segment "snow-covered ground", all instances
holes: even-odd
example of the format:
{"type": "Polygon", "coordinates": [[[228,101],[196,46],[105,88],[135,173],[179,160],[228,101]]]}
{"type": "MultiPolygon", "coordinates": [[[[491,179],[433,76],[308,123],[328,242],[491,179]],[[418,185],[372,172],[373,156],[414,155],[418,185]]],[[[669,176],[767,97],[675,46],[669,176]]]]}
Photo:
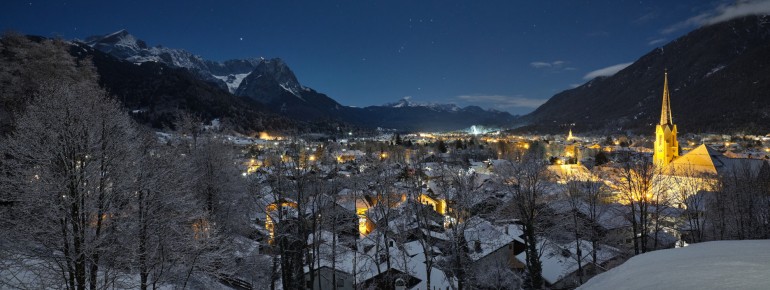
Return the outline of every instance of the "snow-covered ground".
{"type": "Polygon", "coordinates": [[[618,267],[594,277],[578,289],[770,289],[770,240],[747,240],[745,241],[718,241],[695,244],[682,248],[655,251],[634,257],[618,267]]]}

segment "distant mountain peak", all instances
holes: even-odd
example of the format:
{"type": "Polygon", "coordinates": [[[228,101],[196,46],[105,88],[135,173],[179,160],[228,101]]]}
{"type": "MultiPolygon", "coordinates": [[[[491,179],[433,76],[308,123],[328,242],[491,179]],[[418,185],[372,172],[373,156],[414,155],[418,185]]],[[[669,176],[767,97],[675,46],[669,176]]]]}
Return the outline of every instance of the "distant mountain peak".
{"type": "Polygon", "coordinates": [[[440,111],[452,112],[461,110],[463,109],[455,104],[451,103],[433,103],[435,102],[427,103],[420,103],[411,101],[411,97],[405,97],[394,103],[388,103],[382,106],[385,107],[398,108],[403,108],[410,107],[414,108],[419,107],[440,111]]]}
{"type": "Polygon", "coordinates": [[[124,28],[115,32],[103,35],[91,36],[85,39],[84,44],[123,60],[138,64],[148,62],[156,62],[165,64],[171,67],[184,68],[190,70],[207,82],[215,84],[224,90],[234,94],[242,80],[264,60],[255,58],[229,60],[222,62],[210,61],[183,49],[166,48],[160,45],[150,47],[143,41],[131,34],[124,28]]]}
{"type": "Polygon", "coordinates": [[[301,86],[295,75],[288,66],[282,59],[278,58],[272,58],[274,59],[263,60],[258,64],[252,73],[256,73],[260,75],[266,76],[270,76],[274,77],[275,81],[289,88],[298,90],[301,89],[301,86]]]}
{"type": "Polygon", "coordinates": [[[84,42],[88,45],[94,48],[120,58],[127,58],[139,54],[142,50],[146,50],[148,47],[146,43],[132,35],[125,29],[120,30],[106,35],[99,35],[87,37],[84,42]]]}
{"type": "Polygon", "coordinates": [[[410,107],[414,105],[413,103],[409,101],[410,97],[405,97],[394,103],[388,103],[383,106],[397,108],[406,107],[410,107]]]}

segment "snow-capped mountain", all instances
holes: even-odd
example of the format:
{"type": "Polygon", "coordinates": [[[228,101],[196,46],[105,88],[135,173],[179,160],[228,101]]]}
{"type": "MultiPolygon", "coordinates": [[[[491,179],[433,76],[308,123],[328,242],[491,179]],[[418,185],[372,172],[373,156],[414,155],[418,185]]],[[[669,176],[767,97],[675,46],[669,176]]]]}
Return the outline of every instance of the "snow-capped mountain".
{"type": "Polygon", "coordinates": [[[248,96],[264,103],[269,103],[273,101],[278,97],[280,92],[273,92],[257,89],[261,87],[268,90],[270,86],[289,93],[302,100],[301,93],[306,90],[300,84],[295,75],[281,59],[273,59],[260,62],[250,74],[243,81],[241,86],[236,90],[235,94],[244,96],[248,96]]]}
{"type": "Polygon", "coordinates": [[[137,38],[124,29],[107,35],[92,36],[85,39],[84,43],[96,49],[116,57],[133,63],[156,62],[165,64],[171,67],[185,68],[191,71],[206,81],[214,83],[232,93],[236,91],[241,82],[263,59],[254,58],[221,62],[206,60],[199,56],[182,49],[177,49],[160,46],[149,47],[146,42],[137,38]]]}
{"type": "Polygon", "coordinates": [[[411,102],[409,98],[403,98],[397,102],[378,106],[371,106],[365,107],[351,113],[358,122],[372,126],[387,128],[394,128],[409,131],[455,130],[469,127],[473,125],[481,125],[495,127],[504,127],[509,126],[518,118],[509,113],[492,110],[485,110],[477,106],[469,106],[462,108],[454,104],[424,103],[411,102]]]}
{"type": "Polygon", "coordinates": [[[207,60],[186,50],[158,46],[150,47],[143,41],[124,30],[105,35],[89,37],[82,43],[121,60],[137,64],[161,64],[169,67],[186,69],[199,79],[216,85],[221,89],[237,96],[245,97],[258,102],[275,112],[302,121],[317,121],[336,120],[367,127],[382,127],[403,130],[451,130],[465,128],[475,124],[490,125],[499,127],[509,125],[515,117],[506,112],[487,110],[472,106],[461,108],[453,104],[414,104],[405,99],[392,105],[357,108],[341,105],[333,99],[310,88],[302,86],[297,77],[283,60],[277,58],[273,59],[254,58],[221,62],[207,60]]]}
{"type": "Polygon", "coordinates": [[[461,110],[461,108],[455,104],[449,103],[418,103],[410,101],[410,98],[405,97],[398,101],[399,102],[384,104],[385,107],[397,108],[412,107],[422,107],[431,109],[439,111],[454,112],[461,110]]]}
{"type": "Polygon", "coordinates": [[[123,60],[137,64],[149,62],[161,63],[170,67],[187,69],[200,79],[214,84],[234,95],[248,97],[264,104],[273,109],[291,117],[307,121],[337,115],[334,111],[343,107],[331,98],[307,88],[301,86],[295,75],[282,60],[261,58],[237,59],[221,62],[211,61],[182,49],[177,49],[160,46],[150,47],[143,41],[124,30],[101,36],[88,37],[84,42],[89,46],[123,60]]]}

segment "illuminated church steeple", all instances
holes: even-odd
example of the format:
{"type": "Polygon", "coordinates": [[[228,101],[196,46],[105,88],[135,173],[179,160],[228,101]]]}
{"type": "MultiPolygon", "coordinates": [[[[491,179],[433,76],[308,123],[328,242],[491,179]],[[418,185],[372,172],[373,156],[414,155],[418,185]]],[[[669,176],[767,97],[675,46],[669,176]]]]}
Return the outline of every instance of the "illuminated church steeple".
{"type": "Polygon", "coordinates": [[[668,165],[671,161],[679,156],[678,153],[677,128],[673,121],[670,103],[670,98],[668,86],[667,71],[664,76],[663,100],[662,104],[660,124],[656,125],[656,140],[654,146],[654,151],[653,160],[655,165],[662,167],[668,165]]]}

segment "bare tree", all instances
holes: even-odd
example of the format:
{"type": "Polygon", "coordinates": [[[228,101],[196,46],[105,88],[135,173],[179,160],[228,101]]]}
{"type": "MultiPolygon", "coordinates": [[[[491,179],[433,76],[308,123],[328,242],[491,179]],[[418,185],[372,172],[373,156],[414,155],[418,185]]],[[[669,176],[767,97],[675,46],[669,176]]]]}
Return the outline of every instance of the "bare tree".
{"type": "Polygon", "coordinates": [[[483,289],[506,290],[514,290],[521,289],[523,283],[521,277],[516,273],[511,270],[506,260],[498,258],[490,262],[487,267],[481,268],[474,268],[474,277],[477,285],[473,285],[483,289]]]}
{"type": "Polygon", "coordinates": [[[587,207],[585,218],[588,225],[586,233],[588,239],[591,243],[592,248],[591,252],[593,265],[599,265],[597,254],[599,243],[602,240],[603,236],[600,229],[603,216],[608,213],[608,207],[604,197],[606,196],[608,189],[603,182],[594,175],[587,180],[582,180],[581,192],[580,193],[583,201],[587,207]]]}
{"type": "Polygon", "coordinates": [[[40,91],[22,116],[18,117],[16,130],[3,144],[3,152],[11,158],[3,164],[13,166],[4,168],[3,186],[16,192],[15,200],[19,203],[14,209],[26,214],[18,215],[17,227],[13,232],[18,235],[19,240],[47,249],[49,254],[39,254],[54,265],[61,271],[64,284],[69,289],[96,289],[100,265],[104,258],[103,254],[110,245],[105,243],[113,233],[109,224],[114,216],[122,214],[124,201],[130,193],[130,181],[134,171],[131,165],[136,155],[136,149],[133,142],[136,135],[135,125],[126,113],[122,112],[118,103],[97,86],[93,78],[86,78],[75,82],[64,79],[53,79],[41,86],[40,91]]]}
{"type": "Polygon", "coordinates": [[[458,289],[464,289],[470,276],[476,273],[469,273],[468,265],[471,263],[468,253],[468,242],[465,238],[466,229],[476,226],[468,223],[471,214],[471,210],[478,196],[482,194],[479,188],[479,183],[478,174],[465,171],[459,172],[455,175],[451,175],[451,184],[453,191],[449,202],[451,210],[448,213],[449,218],[447,222],[450,228],[448,231],[450,239],[450,265],[446,267],[451,274],[458,279],[458,289]]]}
{"type": "Polygon", "coordinates": [[[128,198],[126,215],[122,219],[121,230],[126,234],[122,239],[129,242],[129,252],[134,254],[127,258],[135,264],[140,276],[140,289],[157,289],[159,283],[176,281],[179,277],[183,267],[177,263],[185,259],[187,255],[195,255],[196,239],[204,239],[211,234],[211,229],[199,222],[206,217],[198,210],[199,206],[193,195],[189,179],[190,157],[182,157],[182,151],[174,147],[160,146],[149,132],[139,139],[141,154],[134,163],[139,169],[135,180],[133,194],[128,198]]]}
{"type": "Polygon", "coordinates": [[[651,159],[627,154],[623,158],[619,172],[615,183],[620,192],[621,199],[629,208],[627,218],[630,222],[632,227],[634,254],[639,254],[658,247],[658,235],[662,226],[661,222],[665,215],[669,202],[667,194],[669,190],[669,179],[662,173],[662,168],[654,165],[651,159]],[[653,246],[649,245],[649,240],[653,240],[653,246]]]}
{"type": "Polygon", "coordinates": [[[687,228],[687,233],[686,238],[689,243],[695,243],[704,241],[705,227],[705,223],[708,219],[706,208],[706,195],[701,193],[712,190],[716,188],[716,184],[717,176],[711,176],[701,172],[696,171],[693,166],[680,166],[671,174],[676,175],[669,179],[673,184],[673,202],[684,209],[684,222],[687,228]]]}
{"type": "MultiPolygon", "coordinates": [[[[436,209],[429,205],[420,203],[422,191],[422,185],[427,181],[422,178],[422,163],[418,163],[416,170],[413,171],[406,168],[403,179],[406,185],[408,200],[411,202],[409,208],[411,212],[407,214],[415,217],[418,231],[416,234],[417,240],[422,248],[423,255],[425,260],[426,284],[426,289],[431,289],[431,272],[436,261],[433,251],[436,241],[432,234],[434,230],[432,225],[436,223],[437,218],[441,219],[440,215],[436,213],[436,209]]],[[[438,172],[437,176],[433,180],[444,194],[449,191],[448,178],[445,165],[442,161],[434,170],[438,172]]]]}
{"type": "Polygon", "coordinates": [[[273,235],[271,243],[278,254],[275,258],[274,270],[279,268],[284,289],[299,289],[304,287],[303,267],[308,266],[312,269],[314,260],[311,249],[307,245],[307,239],[311,231],[309,220],[306,215],[313,192],[312,181],[316,178],[314,172],[306,165],[310,157],[303,150],[299,139],[293,139],[287,150],[278,156],[272,156],[268,170],[269,174],[267,183],[270,187],[270,194],[271,204],[264,205],[269,218],[273,223],[273,235]],[[297,214],[290,213],[289,208],[297,214]],[[280,262],[280,266],[276,263],[280,262]]]}
{"type": "Polygon", "coordinates": [[[569,209],[567,228],[572,233],[572,240],[576,246],[576,254],[575,259],[578,267],[577,274],[579,285],[583,283],[583,279],[585,274],[584,270],[582,249],[581,244],[582,239],[586,236],[590,228],[590,224],[584,219],[585,215],[583,213],[585,205],[584,199],[585,187],[589,186],[583,181],[573,176],[569,176],[565,188],[565,196],[569,209]]]}
{"type": "Polygon", "coordinates": [[[495,168],[499,177],[498,183],[503,191],[511,196],[509,208],[513,210],[514,216],[519,219],[523,227],[526,250],[526,264],[532,288],[538,289],[543,287],[542,266],[540,259],[540,252],[537,248],[538,242],[538,235],[543,229],[545,216],[541,215],[544,205],[545,184],[548,174],[544,160],[538,157],[538,153],[531,150],[522,157],[521,162],[507,162],[495,168]]]}
{"type": "Polygon", "coordinates": [[[749,159],[732,164],[721,173],[718,179],[717,188],[714,193],[714,199],[709,204],[709,217],[714,227],[715,235],[718,239],[762,239],[770,236],[770,229],[767,225],[770,219],[770,211],[768,207],[770,203],[767,192],[767,166],[764,160],[762,165],[752,164],[749,159]]]}

